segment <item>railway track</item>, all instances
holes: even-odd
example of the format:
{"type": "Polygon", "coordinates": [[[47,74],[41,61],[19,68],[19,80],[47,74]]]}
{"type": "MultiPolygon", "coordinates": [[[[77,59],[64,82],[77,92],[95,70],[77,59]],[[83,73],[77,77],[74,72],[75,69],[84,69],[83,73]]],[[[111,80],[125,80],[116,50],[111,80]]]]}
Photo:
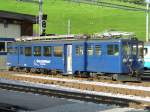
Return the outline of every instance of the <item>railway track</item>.
{"type": "Polygon", "coordinates": [[[23,108],[13,105],[0,103],[0,112],[18,112],[22,110],[23,111],[27,111],[28,109],[23,108]]]}
{"type": "MultiPolygon", "coordinates": [[[[20,85],[5,83],[4,82],[0,84],[0,88],[5,89],[17,91],[20,91],[29,92],[52,96],[65,98],[74,99],[87,101],[99,103],[105,103],[114,104],[122,106],[141,108],[148,108],[150,107],[150,103],[141,102],[134,99],[121,98],[105,96],[101,95],[85,94],[84,94],[68,91],[52,89],[50,89],[28,86],[20,85]]],[[[83,80],[83,81],[88,79],[84,78],[74,78],[70,76],[68,77],[59,75],[49,76],[42,74],[27,74],[15,72],[2,72],[5,74],[1,75],[1,79],[2,78],[10,80],[23,81],[31,82],[33,82],[35,86],[37,83],[55,85],[64,86],[73,88],[80,89],[83,91],[88,90],[93,91],[97,89],[94,86],[90,85],[79,84],[71,83],[67,83],[64,81],[59,80],[61,79],[65,79],[65,80],[73,78],[72,80],[76,79],[83,80]],[[56,81],[55,80],[53,81],[47,79],[50,79],[51,79],[56,77],[60,78],[56,81]],[[38,76],[43,77],[38,79],[38,76]],[[44,79],[41,78],[47,78],[49,78],[44,80],[44,79]]],[[[145,97],[149,96],[149,92],[139,91],[133,91],[125,89],[126,90],[121,89],[119,90],[118,88],[114,89],[102,87],[99,86],[98,89],[99,92],[103,91],[107,92],[111,92],[110,91],[115,93],[120,91],[121,93],[135,95],[143,95],[143,97],[145,97]]],[[[140,83],[128,83],[128,85],[148,87],[150,86],[149,82],[144,82],[140,83]]],[[[117,81],[112,83],[115,84],[122,83],[117,81]]],[[[110,81],[103,81],[111,83],[110,81]]],[[[91,82],[93,81],[89,81],[89,83],[91,82]]],[[[91,79],[94,81],[96,80],[91,79]]]]}
{"type": "Polygon", "coordinates": [[[115,84],[123,84],[134,85],[139,86],[150,87],[150,82],[149,84],[150,80],[150,71],[145,72],[144,76],[142,77],[142,81],[140,82],[128,82],[116,81],[112,81],[110,78],[106,77],[108,78],[103,77],[99,77],[87,78],[76,77],[70,76],[64,76],[59,74],[55,75],[40,74],[34,73],[17,72],[13,71],[0,71],[0,76],[1,74],[4,75],[19,74],[17,73],[25,75],[24,74],[31,76],[36,76],[49,77],[60,78],[64,78],[69,80],[72,79],[87,81],[92,81],[103,82],[115,84]]]}
{"type": "MultiPolygon", "coordinates": [[[[16,91],[25,92],[29,92],[39,94],[51,96],[62,98],[73,99],[85,101],[97,103],[113,104],[113,105],[115,104],[121,106],[127,107],[131,107],[132,104],[132,107],[137,107],[138,105],[138,109],[140,104],[141,106],[143,102],[141,102],[133,100],[126,99],[114,97],[103,96],[91,94],[87,94],[83,93],[75,92],[63,90],[54,89],[53,87],[53,89],[40,87],[35,87],[34,85],[34,87],[30,85],[23,85],[15,84],[0,82],[0,88],[3,89],[16,91]]],[[[149,108],[149,106],[142,106],[139,108],[149,108]]],[[[8,112],[6,111],[5,111],[3,112],[8,112]]],[[[0,108],[1,109],[2,109],[4,108],[0,108]]]]}

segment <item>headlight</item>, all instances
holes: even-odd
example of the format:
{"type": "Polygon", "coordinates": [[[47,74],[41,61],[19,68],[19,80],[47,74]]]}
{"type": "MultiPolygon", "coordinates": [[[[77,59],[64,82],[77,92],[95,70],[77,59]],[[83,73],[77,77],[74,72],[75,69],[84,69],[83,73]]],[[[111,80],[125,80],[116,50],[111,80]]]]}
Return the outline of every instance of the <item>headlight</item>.
{"type": "Polygon", "coordinates": [[[129,62],[132,62],[133,60],[134,59],[129,59],[129,62]]]}

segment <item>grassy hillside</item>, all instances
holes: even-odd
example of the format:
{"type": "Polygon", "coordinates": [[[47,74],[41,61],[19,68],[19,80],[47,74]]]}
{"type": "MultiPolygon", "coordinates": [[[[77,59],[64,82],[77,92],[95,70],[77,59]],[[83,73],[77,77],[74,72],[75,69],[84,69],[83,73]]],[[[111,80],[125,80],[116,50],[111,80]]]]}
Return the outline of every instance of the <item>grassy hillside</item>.
{"type": "MultiPolygon", "coordinates": [[[[61,0],[44,0],[44,12],[48,14],[47,34],[48,33],[52,33],[63,34],[67,33],[67,22],[69,18],[71,21],[72,27],[71,32],[74,33],[88,33],[88,34],[112,29],[124,31],[135,32],[135,33],[141,40],[145,40],[145,13],[143,12],[136,12],[123,10],[119,9],[115,9],[90,5],[80,4],[69,2],[61,0]]],[[[16,0],[0,0],[0,10],[6,10],[32,14],[38,14],[38,6],[34,4],[21,2],[17,2],[16,0]]],[[[36,26],[35,29],[36,31],[36,26]]]]}

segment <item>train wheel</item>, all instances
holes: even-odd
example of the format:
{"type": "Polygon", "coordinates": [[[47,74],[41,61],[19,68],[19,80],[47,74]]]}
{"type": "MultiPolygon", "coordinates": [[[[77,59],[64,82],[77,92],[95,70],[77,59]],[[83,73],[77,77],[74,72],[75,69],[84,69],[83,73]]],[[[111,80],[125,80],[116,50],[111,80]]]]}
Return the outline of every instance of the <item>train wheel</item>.
{"type": "Polygon", "coordinates": [[[28,68],[24,68],[24,70],[23,71],[27,73],[31,72],[30,71],[30,69],[28,68]]]}
{"type": "Polygon", "coordinates": [[[36,69],[35,68],[31,68],[30,71],[32,73],[36,73],[36,69]]]}
{"type": "Polygon", "coordinates": [[[53,75],[57,75],[57,71],[56,70],[52,70],[51,73],[53,75]]]}
{"type": "Polygon", "coordinates": [[[8,67],[8,71],[13,71],[13,67],[8,67]]]}
{"type": "Polygon", "coordinates": [[[117,81],[118,79],[118,74],[114,74],[112,77],[113,82],[114,81],[117,81]]]}
{"type": "Polygon", "coordinates": [[[21,68],[20,66],[18,69],[18,72],[22,72],[23,70],[22,66],[21,68]]]}
{"type": "Polygon", "coordinates": [[[77,70],[74,74],[75,77],[79,77],[80,76],[80,72],[78,71],[77,70]]]}
{"type": "Polygon", "coordinates": [[[40,68],[36,68],[35,70],[35,74],[36,73],[40,74],[41,73],[41,69],[40,68]]]}
{"type": "Polygon", "coordinates": [[[51,70],[47,70],[47,74],[50,75],[52,75],[52,71],[51,70]]]}
{"type": "Polygon", "coordinates": [[[89,78],[90,76],[88,72],[82,72],[81,75],[82,78],[89,78]]]}
{"type": "Polygon", "coordinates": [[[17,67],[13,67],[13,71],[18,72],[18,68],[17,67]]]}
{"type": "Polygon", "coordinates": [[[48,70],[44,69],[40,69],[40,72],[43,74],[48,74],[48,70]]]}

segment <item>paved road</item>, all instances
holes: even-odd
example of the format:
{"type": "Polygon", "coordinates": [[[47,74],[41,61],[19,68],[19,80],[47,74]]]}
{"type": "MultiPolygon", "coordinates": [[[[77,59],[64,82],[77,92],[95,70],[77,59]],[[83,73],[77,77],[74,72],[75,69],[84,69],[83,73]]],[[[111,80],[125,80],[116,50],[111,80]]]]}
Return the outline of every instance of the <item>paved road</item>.
{"type": "Polygon", "coordinates": [[[20,108],[22,108],[28,110],[28,112],[115,112],[113,111],[120,112],[148,112],[143,110],[139,110],[128,108],[122,108],[115,106],[109,105],[97,104],[84,102],[73,100],[63,99],[51,97],[35,94],[27,93],[23,93],[11,91],[3,90],[0,89],[0,105],[5,104],[14,105],[12,106],[17,106],[20,108]]]}

